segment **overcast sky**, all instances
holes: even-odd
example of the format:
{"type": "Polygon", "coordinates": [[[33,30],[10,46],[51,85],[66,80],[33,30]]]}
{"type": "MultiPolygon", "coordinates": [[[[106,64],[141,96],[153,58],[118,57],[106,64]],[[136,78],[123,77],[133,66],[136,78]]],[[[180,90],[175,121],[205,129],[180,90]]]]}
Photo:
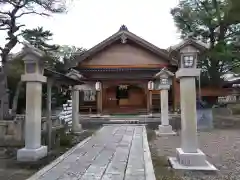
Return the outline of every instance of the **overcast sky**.
{"type": "MultiPolygon", "coordinates": [[[[28,28],[34,28],[39,26],[43,26],[45,30],[49,30],[54,34],[53,41],[54,43],[64,45],[74,45],[78,47],[83,47],[88,49],[95,45],[119,30],[120,26],[124,23],[130,31],[161,48],[166,48],[177,43],[179,40],[179,35],[175,26],[171,15],[170,14],[170,9],[176,6],[179,0],[105,0],[75,0],[68,9],[68,14],[56,15],[50,18],[45,18],[37,16],[26,16],[20,21],[26,24],[28,28]]],[[[4,43],[4,34],[0,32],[0,44],[4,43]]],[[[17,52],[20,48],[19,46],[13,50],[17,52]]]]}

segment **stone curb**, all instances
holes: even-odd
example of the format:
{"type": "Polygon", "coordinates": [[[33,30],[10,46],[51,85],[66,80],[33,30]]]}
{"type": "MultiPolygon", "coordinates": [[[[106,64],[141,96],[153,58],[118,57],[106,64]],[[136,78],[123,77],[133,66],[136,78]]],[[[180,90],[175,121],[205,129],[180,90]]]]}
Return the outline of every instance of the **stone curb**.
{"type": "Polygon", "coordinates": [[[144,127],[143,132],[143,149],[144,151],[145,171],[146,180],[156,180],[156,179],[153,166],[152,162],[151,155],[148,142],[147,137],[146,127],[144,127]]]}

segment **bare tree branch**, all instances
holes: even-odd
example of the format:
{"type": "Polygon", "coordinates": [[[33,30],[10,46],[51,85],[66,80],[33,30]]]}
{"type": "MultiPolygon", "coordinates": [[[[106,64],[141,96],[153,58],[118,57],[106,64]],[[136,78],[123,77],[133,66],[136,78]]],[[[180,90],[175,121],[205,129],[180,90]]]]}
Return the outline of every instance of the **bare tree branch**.
{"type": "Polygon", "coordinates": [[[11,15],[11,12],[4,12],[0,11],[0,14],[7,15],[11,15]]]}
{"type": "Polygon", "coordinates": [[[0,28],[0,30],[8,30],[10,28],[5,27],[7,28],[0,28]]]}
{"type": "Polygon", "coordinates": [[[17,16],[15,17],[18,18],[19,18],[24,15],[35,14],[42,16],[51,16],[49,14],[45,13],[39,13],[35,11],[32,11],[28,12],[24,12],[17,16]]]}

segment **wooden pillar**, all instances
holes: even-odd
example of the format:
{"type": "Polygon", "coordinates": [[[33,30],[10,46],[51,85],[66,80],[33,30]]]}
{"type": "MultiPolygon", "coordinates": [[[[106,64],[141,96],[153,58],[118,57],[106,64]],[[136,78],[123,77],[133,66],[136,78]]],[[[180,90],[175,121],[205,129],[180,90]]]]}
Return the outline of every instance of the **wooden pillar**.
{"type": "Polygon", "coordinates": [[[147,85],[148,95],[148,114],[152,114],[152,91],[154,88],[154,83],[151,81],[149,81],[147,85]]]}
{"type": "Polygon", "coordinates": [[[176,76],[173,76],[172,81],[172,91],[173,105],[173,111],[175,112],[177,109],[178,101],[177,97],[178,89],[177,91],[178,86],[177,85],[177,81],[176,76]]]}
{"type": "Polygon", "coordinates": [[[101,89],[97,90],[97,114],[102,114],[102,85],[100,82],[100,88],[101,89]]]}
{"type": "Polygon", "coordinates": [[[152,91],[153,90],[149,91],[149,94],[150,98],[149,96],[150,104],[150,112],[152,115],[152,110],[153,112],[152,107],[152,91]]]}
{"type": "Polygon", "coordinates": [[[51,107],[52,101],[52,96],[51,98],[52,90],[53,80],[49,78],[47,78],[47,103],[46,101],[47,107],[47,135],[48,139],[47,137],[48,150],[50,151],[52,147],[51,148],[52,144],[52,121],[51,117],[52,113],[52,105],[51,107]]]}
{"type": "Polygon", "coordinates": [[[101,86],[100,97],[100,114],[102,114],[103,100],[103,87],[101,82],[101,86]]]}
{"type": "Polygon", "coordinates": [[[148,90],[148,114],[152,114],[152,90],[148,90]]]}
{"type": "Polygon", "coordinates": [[[147,98],[146,97],[147,103],[147,112],[149,115],[150,111],[150,107],[149,96],[149,91],[147,90],[145,94],[146,94],[147,98]]]}

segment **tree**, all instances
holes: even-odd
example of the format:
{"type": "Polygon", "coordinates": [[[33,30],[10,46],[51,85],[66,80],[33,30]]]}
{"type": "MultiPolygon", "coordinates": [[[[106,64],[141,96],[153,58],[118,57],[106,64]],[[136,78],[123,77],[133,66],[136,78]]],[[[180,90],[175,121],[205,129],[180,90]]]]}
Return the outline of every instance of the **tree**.
{"type": "Polygon", "coordinates": [[[0,31],[2,31],[6,32],[6,43],[2,46],[0,48],[0,54],[2,67],[1,70],[1,74],[3,77],[3,82],[0,82],[5,85],[5,89],[7,89],[7,79],[6,64],[8,60],[8,57],[11,51],[16,45],[19,41],[19,36],[23,35],[22,34],[20,30],[24,26],[26,26],[24,24],[20,24],[19,21],[23,16],[33,15],[50,16],[51,13],[62,13],[66,11],[66,4],[65,0],[9,0],[0,0],[0,31]]]}
{"type": "Polygon", "coordinates": [[[83,48],[79,48],[75,46],[62,45],[64,46],[56,45],[51,45],[47,42],[51,40],[52,40],[53,33],[52,33],[48,30],[44,31],[42,27],[37,27],[39,28],[31,29],[27,29],[23,31],[23,38],[35,47],[45,52],[46,53],[45,62],[46,66],[49,68],[59,72],[64,73],[66,72],[66,64],[68,64],[72,59],[74,54],[77,53],[82,53],[86,51],[87,50],[83,48]]]}
{"type": "Polygon", "coordinates": [[[0,30],[5,31],[6,31],[7,35],[7,39],[6,37],[7,42],[4,46],[0,48],[1,52],[1,57],[3,65],[7,61],[7,57],[10,52],[18,42],[18,37],[23,34],[22,33],[18,33],[21,28],[22,27],[26,25],[22,24],[19,24],[18,20],[24,16],[31,15],[35,14],[43,16],[49,16],[51,12],[52,13],[62,13],[66,11],[65,1],[63,0],[44,0],[46,1],[38,0],[0,0],[0,6],[2,7],[0,13],[0,30]]]}
{"type": "Polygon", "coordinates": [[[48,30],[44,31],[42,26],[37,28],[31,29],[27,29],[22,31],[23,37],[23,38],[27,41],[32,45],[37,48],[45,52],[54,51],[58,50],[59,46],[56,45],[52,45],[48,44],[48,41],[52,40],[53,33],[52,33],[48,30]]]}
{"type": "Polygon", "coordinates": [[[24,94],[25,89],[21,80],[21,74],[25,73],[24,72],[24,64],[23,60],[19,58],[14,58],[16,59],[11,59],[8,63],[8,72],[7,76],[8,80],[8,87],[10,91],[10,102],[12,102],[12,107],[11,105],[12,111],[11,115],[14,117],[16,115],[17,111],[17,110],[21,111],[25,105],[25,92],[24,94]],[[18,106],[18,101],[20,104],[20,106],[18,106]],[[18,109],[19,107],[21,109],[18,109]]]}
{"type": "Polygon", "coordinates": [[[239,57],[239,46],[237,45],[240,39],[240,4],[238,0],[180,0],[178,6],[172,9],[171,13],[174,19],[175,23],[179,30],[183,39],[190,34],[195,38],[209,44],[209,50],[204,54],[200,58],[200,65],[202,69],[202,75],[204,80],[213,85],[217,86],[221,85],[223,75],[229,72],[234,72],[239,71],[240,64],[239,57]]]}
{"type": "Polygon", "coordinates": [[[57,53],[60,46],[58,45],[51,45],[47,42],[51,40],[52,40],[53,33],[48,30],[43,30],[43,27],[39,27],[37,28],[31,29],[27,29],[23,31],[22,30],[23,36],[23,38],[27,41],[33,46],[45,52],[45,59],[44,57],[45,63],[45,67],[55,70],[56,63],[57,65],[62,64],[59,60],[55,55],[57,53]]]}
{"type": "Polygon", "coordinates": [[[56,64],[56,70],[60,72],[65,73],[67,69],[65,68],[69,66],[67,65],[72,62],[74,58],[74,55],[78,54],[82,54],[82,53],[86,52],[86,49],[81,47],[81,48],[75,46],[63,45],[64,46],[60,46],[58,50],[56,51],[54,56],[59,59],[62,64],[63,62],[63,65],[59,64],[56,64]]]}

